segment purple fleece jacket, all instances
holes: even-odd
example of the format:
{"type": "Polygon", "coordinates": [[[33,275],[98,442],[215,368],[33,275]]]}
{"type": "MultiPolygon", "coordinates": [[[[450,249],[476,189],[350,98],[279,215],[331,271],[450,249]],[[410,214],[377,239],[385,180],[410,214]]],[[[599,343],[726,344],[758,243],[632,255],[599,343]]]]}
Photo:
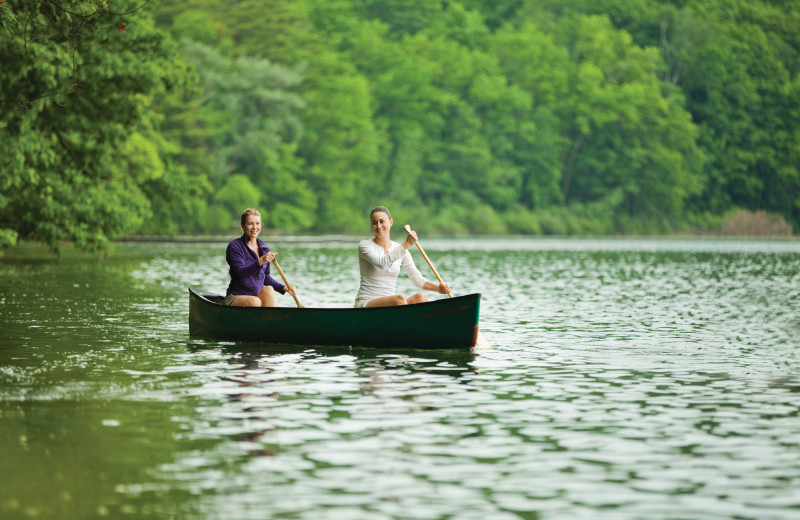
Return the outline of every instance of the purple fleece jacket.
{"type": "Polygon", "coordinates": [[[259,239],[257,239],[259,253],[257,256],[254,251],[247,246],[248,238],[243,234],[240,238],[233,240],[228,244],[226,252],[226,260],[230,267],[231,281],[227,289],[227,294],[244,295],[250,295],[257,296],[263,287],[267,285],[272,287],[281,294],[285,294],[285,286],[274,279],[270,274],[270,263],[259,264],[258,257],[262,256],[271,250],[259,239]]]}

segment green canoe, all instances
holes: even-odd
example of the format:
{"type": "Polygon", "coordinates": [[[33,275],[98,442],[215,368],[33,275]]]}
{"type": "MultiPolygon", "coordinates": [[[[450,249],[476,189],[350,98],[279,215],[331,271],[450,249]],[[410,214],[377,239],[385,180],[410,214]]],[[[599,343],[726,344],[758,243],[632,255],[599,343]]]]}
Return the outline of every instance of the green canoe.
{"type": "Polygon", "coordinates": [[[469,349],[475,346],[478,338],[480,294],[472,294],[418,304],[390,307],[357,309],[353,308],[296,308],[284,307],[258,308],[226,306],[221,304],[222,296],[189,288],[190,301],[189,318],[190,335],[194,336],[298,345],[348,345],[387,348],[456,349],[469,349]]]}

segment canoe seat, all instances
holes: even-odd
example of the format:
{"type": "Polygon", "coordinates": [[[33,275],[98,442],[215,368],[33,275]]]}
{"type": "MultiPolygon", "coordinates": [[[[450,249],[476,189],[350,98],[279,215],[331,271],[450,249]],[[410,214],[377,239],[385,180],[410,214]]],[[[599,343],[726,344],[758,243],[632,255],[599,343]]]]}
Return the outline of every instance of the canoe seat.
{"type": "Polygon", "coordinates": [[[214,293],[203,291],[195,290],[195,293],[199,296],[203,298],[218,304],[221,304],[225,297],[225,295],[221,295],[214,293]]]}

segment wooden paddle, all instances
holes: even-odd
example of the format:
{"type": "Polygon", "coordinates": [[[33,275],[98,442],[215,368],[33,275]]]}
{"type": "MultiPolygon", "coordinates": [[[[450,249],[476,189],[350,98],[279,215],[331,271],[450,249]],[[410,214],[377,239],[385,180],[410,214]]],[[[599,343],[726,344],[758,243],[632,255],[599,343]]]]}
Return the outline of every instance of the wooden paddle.
{"type": "MultiPolygon", "coordinates": [[[[423,249],[418,240],[416,243],[418,249],[440,284],[445,285],[443,280],[430,260],[423,249]]],[[[476,342],[477,346],[483,346],[488,347],[489,345],[479,330],[476,342]]],[[[409,225],[405,225],[403,229],[410,233],[411,229],[409,225]]],[[[450,291],[446,294],[451,298],[453,297],[450,291]]]]}
{"type": "MultiPolygon", "coordinates": [[[[432,271],[435,276],[442,286],[444,282],[430,260],[424,251],[418,240],[417,240],[416,245],[420,252],[432,271]]],[[[409,225],[404,225],[403,229],[410,233],[411,229],[409,225]]],[[[446,294],[451,298],[454,296],[449,292],[446,294]]]]}
{"type": "MultiPolygon", "coordinates": [[[[271,262],[277,269],[286,286],[290,286],[291,285],[288,281],[284,273],[280,267],[275,259],[271,262]]],[[[295,294],[291,294],[296,302],[298,308],[305,308],[300,302],[298,298],[295,294]]]]}

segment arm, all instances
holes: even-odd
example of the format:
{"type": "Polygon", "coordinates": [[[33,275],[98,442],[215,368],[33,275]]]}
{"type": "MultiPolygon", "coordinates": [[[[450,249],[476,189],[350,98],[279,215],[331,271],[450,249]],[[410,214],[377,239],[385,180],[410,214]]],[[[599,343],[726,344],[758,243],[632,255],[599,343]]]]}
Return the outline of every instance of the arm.
{"type": "Polygon", "coordinates": [[[451,292],[449,285],[445,284],[440,284],[438,285],[432,282],[426,280],[425,284],[422,288],[429,291],[436,292],[443,294],[447,294],[451,292]]]}
{"type": "Polygon", "coordinates": [[[373,247],[366,239],[360,243],[358,248],[359,256],[376,266],[382,269],[386,269],[403,256],[407,251],[407,247],[403,247],[404,244],[395,244],[390,248],[388,253],[383,254],[379,249],[373,247]]]}
{"type": "Polygon", "coordinates": [[[282,284],[273,278],[270,274],[270,265],[268,264],[267,266],[265,280],[265,286],[271,286],[276,291],[282,294],[286,294],[286,286],[282,284]]]}
{"type": "Polygon", "coordinates": [[[420,288],[427,290],[439,292],[441,294],[446,294],[452,298],[451,290],[447,284],[442,279],[428,258],[421,246],[418,242],[418,238],[416,232],[412,231],[409,225],[405,225],[404,228],[408,233],[408,238],[407,240],[411,245],[416,244],[420,252],[439,282],[438,286],[426,280],[420,288]]]}
{"type": "MultiPolygon", "coordinates": [[[[403,259],[402,265],[414,285],[421,289],[444,294],[450,294],[450,287],[439,278],[440,284],[433,283],[424,278],[417,268],[410,253],[407,253],[403,259]]],[[[416,244],[427,262],[427,257],[418,242],[418,238],[416,232],[411,230],[407,224],[404,228],[408,233],[407,241],[410,246],[416,244]]],[[[428,262],[432,270],[433,266],[428,262]]],[[[438,275],[434,268],[434,274],[438,275]]]]}
{"type": "Polygon", "coordinates": [[[426,290],[436,290],[429,288],[430,286],[436,287],[422,275],[416,266],[410,253],[406,252],[403,258],[401,265],[409,277],[409,278],[416,287],[426,290]]]}
{"type": "Polygon", "coordinates": [[[286,287],[271,276],[270,272],[271,270],[271,263],[276,257],[278,253],[270,251],[266,244],[260,243],[261,247],[260,252],[265,253],[258,258],[259,265],[262,265],[266,263],[264,285],[272,287],[276,291],[282,294],[286,294],[286,287]]]}
{"type": "Polygon", "coordinates": [[[414,285],[421,289],[442,294],[446,294],[450,292],[450,287],[446,284],[437,284],[426,279],[425,279],[416,266],[410,253],[408,253],[404,256],[402,265],[414,285]]]}

